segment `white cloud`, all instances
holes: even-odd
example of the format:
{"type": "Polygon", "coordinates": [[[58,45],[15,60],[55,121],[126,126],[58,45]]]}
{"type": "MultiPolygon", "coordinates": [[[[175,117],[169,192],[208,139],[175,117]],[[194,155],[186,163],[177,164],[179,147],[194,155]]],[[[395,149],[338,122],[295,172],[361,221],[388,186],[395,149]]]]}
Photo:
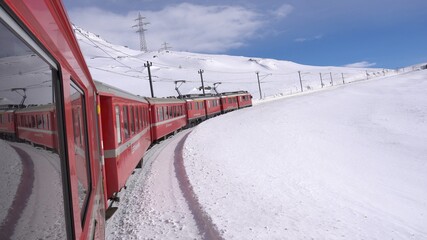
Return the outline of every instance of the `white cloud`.
{"type": "Polygon", "coordinates": [[[304,42],[316,40],[319,40],[323,38],[323,35],[315,35],[317,36],[307,38],[303,37],[297,38],[293,40],[296,42],[304,42]]]}
{"type": "Polygon", "coordinates": [[[371,63],[366,61],[363,61],[359,62],[353,63],[345,65],[344,65],[345,67],[360,68],[366,68],[371,67],[376,65],[376,63],[371,63]]]}
{"type": "Polygon", "coordinates": [[[297,38],[293,41],[298,42],[305,42],[309,40],[306,38],[297,38]]]}
{"type": "Polygon", "coordinates": [[[275,17],[280,19],[283,18],[287,17],[294,9],[295,8],[291,5],[287,4],[283,4],[283,5],[279,7],[279,8],[272,12],[275,17]]]}
{"type": "MultiPolygon", "coordinates": [[[[246,8],[235,6],[203,6],[186,3],[170,6],[158,11],[140,11],[150,24],[145,27],[149,30],[146,33],[147,45],[150,50],[158,50],[163,42],[168,42],[174,50],[184,50],[200,52],[213,52],[217,53],[222,52],[245,45],[245,41],[255,36],[256,31],[260,29],[264,23],[259,14],[246,8]]],[[[86,30],[94,32],[109,41],[117,44],[126,45],[132,48],[139,49],[139,39],[135,29],[130,27],[136,24],[135,19],[139,12],[130,12],[126,15],[117,14],[97,8],[83,8],[79,9],[74,9],[69,12],[72,22],[86,30]]]]}

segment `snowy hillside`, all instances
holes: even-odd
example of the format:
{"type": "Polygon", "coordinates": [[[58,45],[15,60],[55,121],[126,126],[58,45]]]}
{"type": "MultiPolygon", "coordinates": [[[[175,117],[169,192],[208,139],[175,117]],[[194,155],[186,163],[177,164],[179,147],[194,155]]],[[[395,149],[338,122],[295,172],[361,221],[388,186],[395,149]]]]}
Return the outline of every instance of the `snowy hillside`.
{"type": "Polygon", "coordinates": [[[287,61],[222,55],[214,55],[167,51],[145,53],[122,46],[114,45],[94,34],[75,27],[75,33],[92,75],[95,80],[101,81],[123,89],[135,94],[143,96],[150,96],[148,72],[144,65],[147,61],[152,62],[151,72],[154,85],[154,95],[158,97],[171,96],[176,96],[174,81],[179,80],[188,81],[179,88],[183,94],[198,92],[197,88],[201,86],[199,70],[204,70],[203,76],[206,86],[212,86],[216,82],[223,82],[218,88],[219,92],[243,90],[249,91],[255,98],[259,98],[259,90],[256,72],[260,75],[262,98],[277,95],[286,95],[301,91],[298,70],[301,74],[302,84],[305,91],[311,89],[321,88],[321,78],[325,87],[340,84],[347,82],[386,75],[395,74],[395,71],[384,69],[371,69],[339,67],[320,67],[303,65],[287,61]]]}
{"type": "Polygon", "coordinates": [[[132,175],[123,194],[118,211],[108,223],[107,232],[108,239],[337,239],[427,239],[427,203],[427,149],[424,145],[427,141],[427,101],[425,91],[427,87],[427,70],[350,84],[308,94],[286,97],[211,119],[195,127],[185,140],[189,129],[152,148],[144,158],[144,168],[132,175]]]}
{"type": "Polygon", "coordinates": [[[232,113],[203,123],[192,132],[185,143],[184,158],[190,181],[201,204],[225,239],[427,239],[427,98],[425,92],[427,88],[427,70],[387,78],[346,85],[336,89],[303,96],[288,98],[232,113]]]}

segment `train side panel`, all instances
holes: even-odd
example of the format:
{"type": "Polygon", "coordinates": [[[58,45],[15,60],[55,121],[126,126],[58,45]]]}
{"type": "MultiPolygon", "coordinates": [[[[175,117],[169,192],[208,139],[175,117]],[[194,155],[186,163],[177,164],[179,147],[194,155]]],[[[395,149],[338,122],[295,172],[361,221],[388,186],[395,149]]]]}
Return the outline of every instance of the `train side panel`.
{"type": "Polygon", "coordinates": [[[186,99],[186,108],[187,112],[188,124],[192,125],[203,121],[206,119],[206,111],[204,105],[204,101],[200,100],[188,99],[186,99]]]}
{"type": "Polygon", "coordinates": [[[221,114],[221,109],[220,98],[218,97],[209,97],[204,99],[205,103],[207,118],[210,118],[221,114]]]}
{"type": "Polygon", "coordinates": [[[237,96],[233,95],[224,95],[226,96],[221,96],[221,110],[223,114],[238,109],[238,105],[237,96]]]}
{"type": "Polygon", "coordinates": [[[151,124],[151,130],[152,140],[156,141],[172,133],[177,131],[187,125],[187,118],[185,102],[184,100],[172,99],[163,99],[147,98],[150,104],[151,124]]]}
{"type": "Polygon", "coordinates": [[[19,139],[27,141],[31,143],[49,148],[57,151],[58,148],[57,143],[57,134],[56,123],[55,110],[53,105],[47,105],[43,106],[31,107],[16,111],[17,129],[17,136],[19,139]]]}
{"type": "Polygon", "coordinates": [[[1,136],[6,139],[15,139],[16,135],[16,126],[15,121],[16,123],[14,110],[1,110],[0,113],[0,136],[1,136]]]}
{"type": "Polygon", "coordinates": [[[106,197],[109,198],[113,197],[113,194],[120,191],[125,185],[126,181],[140,161],[142,161],[143,156],[151,143],[150,128],[148,122],[148,103],[144,102],[139,102],[115,97],[101,96],[101,117],[105,164],[106,184],[107,190],[106,197]]]}
{"type": "Polygon", "coordinates": [[[252,97],[248,92],[244,92],[244,93],[238,95],[237,100],[238,98],[238,105],[239,109],[249,107],[253,106],[252,105],[252,97]]]}

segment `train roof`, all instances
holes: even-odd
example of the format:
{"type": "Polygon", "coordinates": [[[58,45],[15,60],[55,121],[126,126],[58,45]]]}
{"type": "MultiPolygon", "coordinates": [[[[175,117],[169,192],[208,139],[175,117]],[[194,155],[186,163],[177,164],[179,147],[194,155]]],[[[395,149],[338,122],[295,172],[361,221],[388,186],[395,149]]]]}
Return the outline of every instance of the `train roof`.
{"type": "Polygon", "coordinates": [[[54,104],[43,104],[45,105],[31,106],[17,110],[16,109],[16,113],[20,113],[37,112],[42,112],[51,111],[55,109],[55,108],[54,104]]]}
{"type": "Polygon", "coordinates": [[[0,113],[11,113],[15,112],[16,109],[11,109],[1,110],[0,108],[0,113]]]}
{"type": "Polygon", "coordinates": [[[185,100],[180,99],[173,97],[172,99],[171,97],[167,98],[148,98],[147,96],[146,100],[150,103],[155,104],[166,104],[170,103],[174,104],[179,103],[185,103],[185,100]]]}
{"type": "Polygon", "coordinates": [[[114,96],[137,101],[142,102],[147,102],[147,100],[143,97],[136,95],[133,94],[115,87],[99,81],[94,81],[98,94],[102,96],[114,96]]]}
{"type": "Polygon", "coordinates": [[[26,106],[22,106],[18,104],[2,104],[4,105],[0,105],[0,111],[14,110],[25,107],[26,106]]]}
{"type": "Polygon", "coordinates": [[[209,94],[190,94],[182,95],[178,98],[190,101],[193,100],[199,100],[212,99],[219,98],[219,96],[215,94],[207,93],[209,94]]]}
{"type": "Polygon", "coordinates": [[[251,94],[247,91],[235,91],[233,92],[226,92],[220,93],[220,97],[234,96],[249,95],[251,94]]]}

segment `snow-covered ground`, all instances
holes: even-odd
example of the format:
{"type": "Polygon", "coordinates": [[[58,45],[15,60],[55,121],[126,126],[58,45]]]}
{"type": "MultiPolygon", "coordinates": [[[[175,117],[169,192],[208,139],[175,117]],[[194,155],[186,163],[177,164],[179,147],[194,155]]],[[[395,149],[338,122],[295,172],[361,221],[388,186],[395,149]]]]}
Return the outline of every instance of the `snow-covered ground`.
{"type": "Polygon", "coordinates": [[[397,76],[355,83],[297,96],[278,99],[211,119],[195,127],[188,136],[182,150],[186,178],[180,177],[180,144],[188,132],[184,132],[152,148],[145,158],[144,169],[136,171],[129,181],[127,190],[123,192],[118,212],[107,222],[107,239],[214,239],[215,234],[226,239],[427,239],[427,163],[427,101],[425,93],[427,86],[427,71],[416,71],[397,76]],[[209,220],[202,223],[215,233],[209,236],[200,229],[200,218],[209,220]],[[188,197],[188,188],[193,195],[188,197]]]}
{"type": "Polygon", "coordinates": [[[64,239],[66,234],[65,229],[65,224],[62,187],[60,169],[60,163],[58,155],[49,151],[37,148],[25,143],[9,142],[0,140],[0,146],[1,154],[0,161],[1,165],[0,176],[0,192],[4,194],[0,206],[0,216],[1,230],[0,235],[6,239],[64,239]]]}
{"type": "Polygon", "coordinates": [[[137,169],[127,182],[127,189],[120,193],[121,202],[118,205],[118,210],[107,223],[107,228],[106,235],[108,239],[188,239],[200,238],[197,227],[190,209],[181,190],[179,181],[176,175],[174,156],[176,147],[179,143],[188,134],[188,130],[178,134],[171,139],[167,139],[160,144],[153,146],[144,157],[143,168],[137,169]]]}
{"type": "Polygon", "coordinates": [[[286,98],[222,116],[203,123],[192,132],[185,143],[184,158],[190,181],[203,208],[212,218],[214,224],[222,231],[224,239],[427,239],[427,101],[427,71],[417,71],[409,74],[352,84],[304,96],[286,98]]]}
{"type": "Polygon", "coordinates": [[[16,152],[6,141],[0,139],[0,151],[2,156],[0,159],[1,164],[0,171],[0,191],[3,195],[0,202],[0,223],[4,221],[8,213],[8,210],[12,204],[15,194],[19,184],[20,177],[22,173],[22,165],[16,152]]]}

